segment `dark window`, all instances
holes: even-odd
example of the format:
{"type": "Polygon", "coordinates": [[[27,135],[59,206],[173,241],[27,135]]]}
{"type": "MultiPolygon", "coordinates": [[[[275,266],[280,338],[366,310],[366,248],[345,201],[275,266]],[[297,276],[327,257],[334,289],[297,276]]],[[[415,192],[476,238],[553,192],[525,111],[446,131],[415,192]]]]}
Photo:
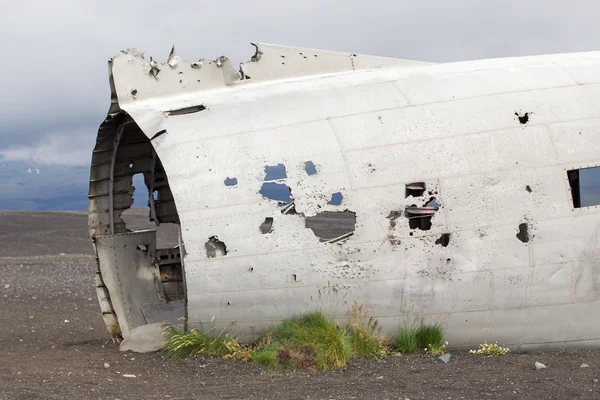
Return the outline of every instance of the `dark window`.
{"type": "Polygon", "coordinates": [[[434,214],[439,210],[440,206],[435,197],[431,197],[426,203],[423,207],[418,207],[414,205],[405,208],[405,215],[409,220],[409,227],[412,229],[428,230],[431,229],[431,220],[434,214]]]}
{"type": "Polygon", "coordinates": [[[414,197],[419,197],[423,195],[426,189],[426,186],[424,182],[416,182],[412,183],[406,184],[405,189],[405,197],[413,196],[414,197]]]}
{"type": "Polygon", "coordinates": [[[432,207],[420,207],[413,206],[405,208],[405,215],[409,220],[409,225],[410,229],[430,230],[432,225],[431,220],[433,216],[437,210],[432,207]]]}
{"type": "Polygon", "coordinates": [[[566,171],[571,189],[573,203],[573,207],[576,208],[586,207],[600,205],[600,167],[592,167],[566,171]]]}

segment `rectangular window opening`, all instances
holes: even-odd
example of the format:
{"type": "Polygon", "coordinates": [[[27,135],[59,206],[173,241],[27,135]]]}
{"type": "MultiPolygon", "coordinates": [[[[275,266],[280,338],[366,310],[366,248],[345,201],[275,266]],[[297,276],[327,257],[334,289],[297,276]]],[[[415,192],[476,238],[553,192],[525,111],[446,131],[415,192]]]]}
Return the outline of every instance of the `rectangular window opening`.
{"type": "Polygon", "coordinates": [[[408,198],[409,196],[418,197],[423,196],[424,193],[426,189],[426,186],[424,182],[416,182],[412,183],[406,184],[405,189],[405,197],[408,198]]]}
{"type": "Polygon", "coordinates": [[[434,207],[418,207],[412,206],[405,208],[405,215],[409,221],[409,225],[410,229],[430,230],[432,225],[431,219],[438,209],[434,207]]]}
{"type": "Polygon", "coordinates": [[[573,205],[574,208],[580,208],[600,205],[600,167],[592,167],[588,168],[584,168],[566,171],[571,190],[573,205]]]}

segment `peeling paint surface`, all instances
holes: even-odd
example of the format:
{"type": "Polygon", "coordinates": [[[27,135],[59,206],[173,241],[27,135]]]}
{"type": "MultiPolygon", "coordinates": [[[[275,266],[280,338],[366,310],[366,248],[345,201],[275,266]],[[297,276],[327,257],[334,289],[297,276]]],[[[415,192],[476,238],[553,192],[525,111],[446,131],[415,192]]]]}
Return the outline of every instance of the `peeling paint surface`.
{"type": "Polygon", "coordinates": [[[600,52],[474,61],[432,65],[268,45],[257,45],[255,56],[238,71],[227,58],[190,62],[172,57],[163,65],[128,50],[110,61],[113,101],[110,114],[100,129],[93,158],[90,188],[90,231],[98,248],[99,263],[110,303],[124,333],[145,321],[133,313],[135,303],[151,304],[157,315],[169,309],[147,274],[127,276],[136,300],[126,300],[114,282],[121,256],[150,271],[152,258],[133,246],[141,243],[153,252],[152,239],[113,253],[115,237],[127,231],[119,215],[131,205],[131,173],[143,173],[149,194],[149,216],[159,223],[180,224],[180,269],[185,288],[187,324],[238,328],[251,338],[255,328],[329,303],[335,315],[343,317],[354,299],[369,306],[387,331],[395,331],[400,316],[410,315],[444,323],[452,345],[470,347],[491,338],[514,347],[600,346],[600,314],[593,311],[600,300],[600,208],[573,205],[574,184],[566,172],[600,166],[600,99],[600,52]],[[223,183],[232,176],[238,181],[234,187],[223,183]],[[113,145],[119,131],[122,135],[116,150],[113,145]],[[332,205],[333,193],[344,196],[332,205]],[[191,107],[196,112],[173,112],[191,107]]]}

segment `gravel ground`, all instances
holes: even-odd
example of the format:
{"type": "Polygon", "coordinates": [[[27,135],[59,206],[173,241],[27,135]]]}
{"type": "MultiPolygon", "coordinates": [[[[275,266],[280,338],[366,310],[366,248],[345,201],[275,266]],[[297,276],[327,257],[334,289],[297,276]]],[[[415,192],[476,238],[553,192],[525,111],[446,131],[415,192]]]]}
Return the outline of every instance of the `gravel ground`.
{"type": "Polygon", "coordinates": [[[121,353],[110,340],[102,321],[94,290],[94,260],[86,243],[86,215],[73,213],[37,213],[0,213],[0,399],[247,399],[552,399],[600,399],[600,351],[583,350],[536,354],[512,354],[506,357],[486,358],[457,351],[447,365],[423,355],[403,355],[380,360],[355,360],[342,370],[322,373],[272,373],[248,363],[206,357],[190,360],[170,360],[159,354],[121,353]],[[547,369],[533,370],[536,360],[546,365],[547,369]],[[582,363],[588,364],[589,368],[581,368],[582,363]]]}

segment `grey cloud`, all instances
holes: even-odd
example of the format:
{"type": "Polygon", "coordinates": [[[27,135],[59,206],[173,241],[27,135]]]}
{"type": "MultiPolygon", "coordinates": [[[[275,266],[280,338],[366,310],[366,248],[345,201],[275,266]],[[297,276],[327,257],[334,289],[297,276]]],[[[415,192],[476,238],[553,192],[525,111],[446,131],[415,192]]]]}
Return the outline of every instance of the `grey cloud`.
{"type": "Polygon", "coordinates": [[[84,135],[92,137],[89,142],[74,142],[73,146],[88,146],[109,105],[106,61],[122,49],[133,45],[160,60],[165,60],[172,44],[176,45],[180,55],[188,59],[213,58],[225,54],[237,62],[246,61],[254,52],[249,42],[254,41],[441,62],[482,58],[591,50],[598,49],[600,4],[595,0],[568,2],[561,0],[425,0],[337,1],[307,0],[300,2],[265,0],[220,2],[135,0],[78,1],[57,0],[50,2],[23,0],[5,4],[0,17],[0,43],[4,53],[0,77],[0,90],[5,100],[0,112],[0,149],[38,139],[40,147],[48,143],[48,132],[60,132],[64,135],[84,135]],[[73,128],[81,125],[90,131],[76,133],[73,128]]]}
{"type": "Polygon", "coordinates": [[[57,115],[53,114],[45,109],[35,114],[33,118],[25,116],[12,122],[9,118],[0,117],[2,124],[2,129],[0,132],[0,149],[8,147],[13,147],[21,145],[30,145],[38,139],[48,134],[48,132],[67,134],[89,135],[94,136],[98,128],[104,119],[108,108],[104,103],[102,106],[95,110],[89,110],[85,109],[85,105],[80,107],[74,107],[73,112],[57,115]]]}
{"type": "Polygon", "coordinates": [[[24,161],[36,165],[40,164],[80,166],[85,166],[90,164],[95,138],[95,136],[89,132],[94,132],[95,127],[89,126],[83,126],[73,129],[47,133],[42,136],[36,141],[30,145],[23,144],[8,146],[4,148],[0,147],[0,159],[3,161],[24,161]]]}

